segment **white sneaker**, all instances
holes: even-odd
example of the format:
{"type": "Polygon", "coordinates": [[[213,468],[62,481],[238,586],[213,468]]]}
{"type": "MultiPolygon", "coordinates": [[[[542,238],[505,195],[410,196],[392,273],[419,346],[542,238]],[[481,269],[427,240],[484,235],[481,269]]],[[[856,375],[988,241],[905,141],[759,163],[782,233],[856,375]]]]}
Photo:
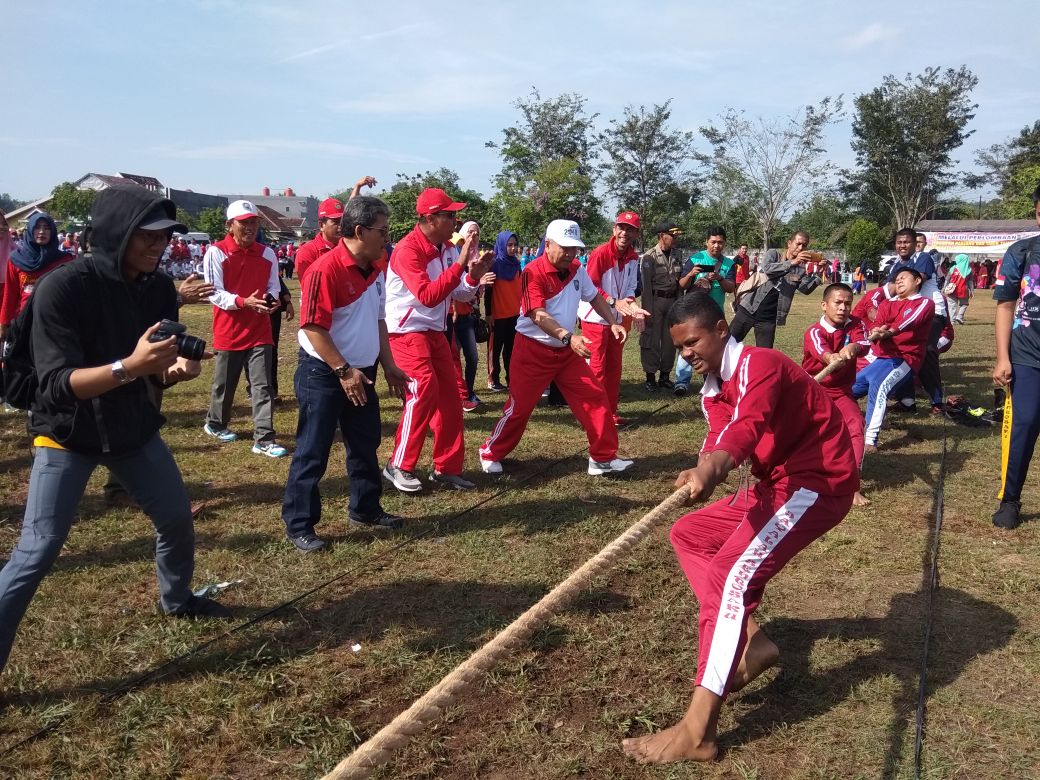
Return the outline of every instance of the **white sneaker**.
{"type": "Polygon", "coordinates": [[[588,463],[588,475],[602,475],[612,473],[620,473],[625,471],[633,465],[635,461],[618,458],[615,458],[610,461],[604,462],[599,462],[595,461],[590,457],[588,463]]]}
{"type": "Polygon", "coordinates": [[[479,461],[483,472],[489,474],[499,474],[503,473],[503,468],[501,462],[489,460],[485,460],[482,456],[479,461]]]}

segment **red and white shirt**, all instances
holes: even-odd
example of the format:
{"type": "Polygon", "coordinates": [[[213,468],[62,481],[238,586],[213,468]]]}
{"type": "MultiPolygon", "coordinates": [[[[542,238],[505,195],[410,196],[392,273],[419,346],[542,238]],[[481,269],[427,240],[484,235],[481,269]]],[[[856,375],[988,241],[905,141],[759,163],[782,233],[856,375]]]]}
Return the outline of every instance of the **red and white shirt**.
{"type": "MultiPolygon", "coordinates": [[[[824,317],[805,332],[803,340],[803,353],[802,366],[810,376],[814,376],[825,368],[828,364],[823,361],[823,354],[836,354],[849,344],[857,343],[869,348],[868,332],[862,320],[851,315],[842,327],[835,326],[824,317]]],[[[857,361],[853,360],[823,379],[820,383],[823,388],[833,395],[850,395],[857,371],[857,361]]]]}
{"type": "Polygon", "coordinates": [[[478,281],[471,278],[457,262],[458,251],[449,244],[434,247],[417,226],[396,245],[390,258],[386,282],[386,321],[389,334],[430,331],[441,332],[445,330],[451,299],[466,301],[472,300],[477,294],[478,281]]]}
{"type": "Polygon", "coordinates": [[[753,475],[763,482],[783,487],[803,487],[825,495],[848,495],[859,489],[859,472],[844,419],[821,386],[800,367],[778,350],[744,346],[731,337],[725,350],[719,375],[706,375],[702,391],[702,407],[709,430],[701,450],[702,455],[718,450],[727,452],[738,466],[748,461],[753,475]],[[796,398],[800,413],[792,414],[790,405],[796,398]]]}
{"type": "Polygon", "coordinates": [[[385,318],[385,258],[373,264],[364,272],[344,244],[340,243],[311,266],[310,271],[302,286],[302,300],[298,338],[300,346],[311,356],[321,360],[302,326],[316,325],[328,331],[337,349],[350,366],[361,368],[373,366],[378,359],[380,348],[379,321],[385,318]]]}
{"type": "Polygon", "coordinates": [[[229,233],[223,240],[210,245],[203,259],[204,278],[217,289],[209,299],[213,306],[213,348],[222,351],[239,351],[273,343],[270,315],[243,308],[245,299],[255,294],[259,297],[269,294],[278,300],[280,293],[277,259],[271,247],[256,242],[245,248],[239,246],[229,233]]]}
{"type": "MultiPolygon", "coordinates": [[[[295,254],[295,274],[302,284],[305,271],[319,259],[334,249],[337,244],[328,242],[320,231],[312,240],[303,244],[295,254]]],[[[286,248],[286,256],[289,256],[289,250],[286,248]]]]}
{"type": "MultiPolygon", "coordinates": [[[[639,273],[638,253],[631,246],[625,257],[620,257],[613,238],[608,242],[593,250],[588,259],[587,274],[604,298],[612,297],[616,299],[634,299],[639,273]]],[[[578,314],[583,322],[589,322],[601,325],[607,325],[606,321],[598,315],[588,302],[582,301],[579,307],[578,314]]],[[[621,323],[621,315],[614,311],[615,323],[621,323]]]]}
{"type": "Polygon", "coordinates": [[[888,284],[884,283],[861,298],[853,309],[852,315],[862,320],[868,331],[872,328],[875,319],[877,315],[878,308],[883,301],[890,300],[895,297],[888,292],[888,284]]]}
{"type": "Polygon", "coordinates": [[[878,309],[878,313],[872,328],[887,327],[896,330],[896,335],[873,343],[871,353],[878,358],[891,358],[904,360],[916,374],[924,360],[935,310],[933,301],[918,294],[906,299],[896,298],[882,302],[878,309]]]}
{"type": "Polygon", "coordinates": [[[573,330],[576,324],[579,304],[593,300],[600,294],[586,271],[576,259],[565,271],[559,271],[551,264],[546,256],[542,255],[525,267],[521,274],[522,287],[519,317],[516,328],[518,333],[555,348],[563,347],[562,342],[546,333],[534,323],[530,315],[536,308],[544,309],[562,327],[573,330]]]}

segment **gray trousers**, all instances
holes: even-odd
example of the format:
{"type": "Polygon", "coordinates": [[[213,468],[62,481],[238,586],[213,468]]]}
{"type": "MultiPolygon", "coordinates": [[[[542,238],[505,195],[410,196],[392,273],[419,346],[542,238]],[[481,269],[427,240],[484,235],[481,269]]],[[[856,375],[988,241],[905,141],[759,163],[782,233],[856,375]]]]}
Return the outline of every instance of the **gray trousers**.
{"type": "Polygon", "coordinates": [[[640,337],[640,354],[643,370],[647,374],[660,372],[665,378],[669,377],[675,358],[676,352],[666,320],[668,311],[677,298],[655,295],[650,312],[651,316],[646,329],[640,337]]]}
{"type": "Polygon", "coordinates": [[[274,441],[275,435],[273,424],[273,407],[269,384],[269,372],[273,357],[273,345],[263,345],[240,351],[216,351],[215,368],[210,404],[206,419],[207,423],[219,428],[227,428],[236,391],[243,368],[247,371],[254,426],[254,442],[274,441]]]}
{"type": "Polygon", "coordinates": [[[75,512],[91,475],[98,464],[107,466],[151,520],[156,530],[156,562],[162,609],[168,613],[185,609],[192,595],[190,585],[194,568],[194,530],[189,498],[173,456],[157,433],[142,448],[118,457],[89,455],[46,447],[36,448],[20,539],[0,573],[0,670],[6,664],[18,626],[41,582],[56,560],[71,529],[75,512]]]}

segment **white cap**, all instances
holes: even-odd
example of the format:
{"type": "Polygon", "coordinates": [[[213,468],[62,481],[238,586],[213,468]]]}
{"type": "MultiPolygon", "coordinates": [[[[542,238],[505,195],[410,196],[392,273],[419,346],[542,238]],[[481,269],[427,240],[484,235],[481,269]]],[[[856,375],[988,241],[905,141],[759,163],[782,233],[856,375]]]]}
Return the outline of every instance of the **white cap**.
{"type": "Polygon", "coordinates": [[[557,219],[549,223],[546,230],[545,239],[550,240],[562,247],[571,247],[586,248],[581,239],[580,227],[576,222],[568,220],[557,219]]]}
{"type": "Polygon", "coordinates": [[[256,207],[252,202],[245,200],[238,200],[229,204],[226,211],[226,217],[227,221],[238,220],[260,217],[256,207]]]}

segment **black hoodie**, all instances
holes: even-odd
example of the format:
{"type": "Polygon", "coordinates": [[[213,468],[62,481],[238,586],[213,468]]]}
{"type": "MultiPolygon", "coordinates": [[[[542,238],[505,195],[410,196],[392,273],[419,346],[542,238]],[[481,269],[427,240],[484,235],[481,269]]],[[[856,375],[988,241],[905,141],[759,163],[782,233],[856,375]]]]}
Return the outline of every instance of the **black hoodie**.
{"type": "Polygon", "coordinates": [[[115,187],[99,192],[92,210],[92,253],[60,267],[43,278],[34,291],[31,346],[40,387],[31,408],[29,431],[48,437],[69,450],[83,453],[121,455],[143,446],[165,423],[145,385],[151,378],[141,378],[92,399],[82,400],[75,397],[69,380],[73,370],[110,364],[131,355],[144,330],[164,318],[177,319],[176,290],[170,277],[160,273],[144,275],[130,283],[122,275],[123,257],[134,229],[157,204],[161,204],[171,219],[175,218],[174,203],[139,187],[115,187]]]}

